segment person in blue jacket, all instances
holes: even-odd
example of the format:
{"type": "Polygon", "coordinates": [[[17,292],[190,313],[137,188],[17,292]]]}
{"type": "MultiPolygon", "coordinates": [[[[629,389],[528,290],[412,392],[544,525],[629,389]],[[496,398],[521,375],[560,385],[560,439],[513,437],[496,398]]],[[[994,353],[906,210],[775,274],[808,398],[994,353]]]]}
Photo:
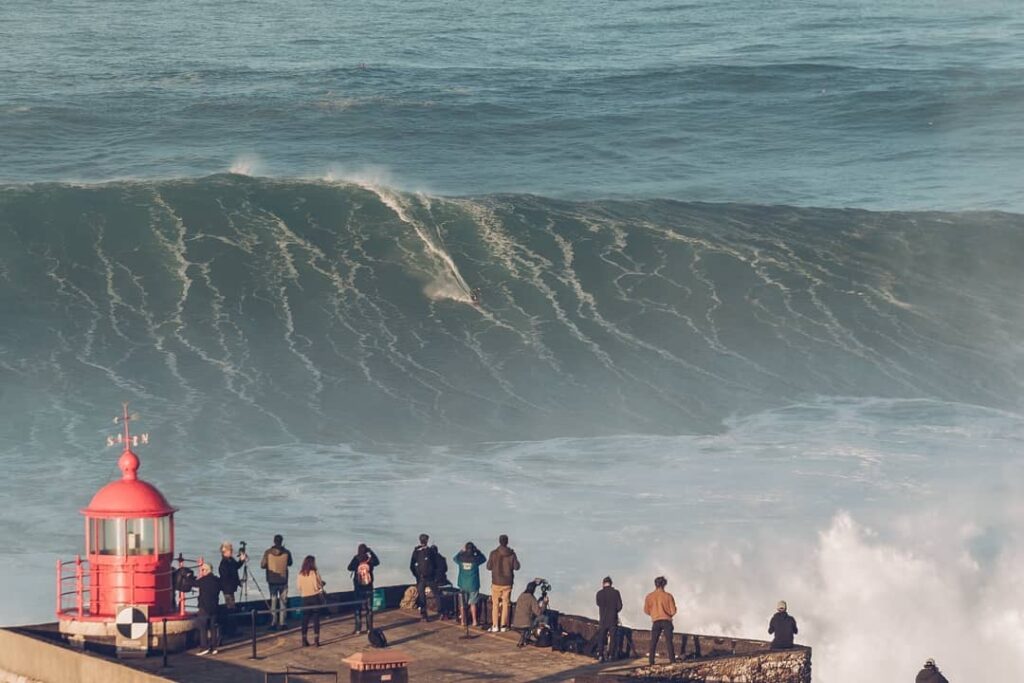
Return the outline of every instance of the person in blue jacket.
{"type": "Polygon", "coordinates": [[[463,611],[460,623],[465,623],[469,615],[466,614],[467,608],[472,617],[472,626],[479,626],[477,610],[477,604],[479,600],[480,580],[479,567],[486,562],[486,558],[473,542],[467,542],[462,550],[455,554],[453,559],[458,568],[457,584],[462,596],[463,611]]]}

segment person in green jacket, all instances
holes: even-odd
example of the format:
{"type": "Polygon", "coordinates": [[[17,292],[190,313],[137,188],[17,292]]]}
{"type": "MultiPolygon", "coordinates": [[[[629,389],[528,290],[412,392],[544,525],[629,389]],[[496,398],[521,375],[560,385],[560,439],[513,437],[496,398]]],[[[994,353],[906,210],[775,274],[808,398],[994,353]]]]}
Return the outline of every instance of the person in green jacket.
{"type": "Polygon", "coordinates": [[[457,584],[462,596],[462,611],[460,623],[465,623],[468,617],[466,613],[467,609],[472,615],[472,626],[478,627],[477,604],[479,600],[480,578],[479,567],[486,562],[486,558],[473,542],[467,542],[462,550],[455,554],[453,559],[458,568],[458,575],[457,584]]]}

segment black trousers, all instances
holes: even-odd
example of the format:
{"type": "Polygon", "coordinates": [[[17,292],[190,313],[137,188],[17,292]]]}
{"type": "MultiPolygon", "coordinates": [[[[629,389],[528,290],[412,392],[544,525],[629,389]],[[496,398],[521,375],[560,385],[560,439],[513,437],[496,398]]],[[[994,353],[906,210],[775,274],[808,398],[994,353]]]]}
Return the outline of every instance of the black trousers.
{"type": "Polygon", "coordinates": [[[308,631],[309,624],[312,620],[313,626],[314,634],[318,639],[320,630],[320,622],[323,602],[320,596],[304,596],[302,599],[303,610],[302,611],[302,625],[301,630],[304,640],[308,631]]]}
{"type": "Polygon", "coordinates": [[[588,652],[592,655],[596,655],[604,659],[606,652],[606,648],[610,637],[613,649],[615,647],[616,639],[617,624],[610,624],[600,623],[597,632],[588,645],[588,652]]]}
{"type": "Polygon", "coordinates": [[[669,661],[674,661],[675,657],[673,636],[674,632],[673,622],[670,620],[658,620],[653,622],[652,626],[650,643],[649,660],[650,665],[654,663],[658,643],[662,634],[666,636],[669,661]]]}
{"type": "MultiPolygon", "coordinates": [[[[370,627],[371,618],[369,614],[364,614],[367,601],[372,602],[373,586],[359,586],[354,589],[355,598],[361,602],[356,608],[354,616],[354,632],[360,632],[363,627],[364,617],[366,622],[366,628],[370,627]]],[[[372,609],[372,603],[369,609],[372,609]]]]}
{"type": "Polygon", "coordinates": [[[417,604],[420,608],[420,613],[425,616],[428,614],[426,593],[425,589],[429,587],[432,594],[436,597],[438,608],[438,615],[441,611],[441,598],[439,588],[437,582],[432,578],[417,578],[417,604]]]}
{"type": "Polygon", "coordinates": [[[199,613],[200,618],[199,637],[200,648],[204,650],[211,649],[216,649],[219,645],[219,627],[216,613],[208,613],[200,609],[199,613]]]}

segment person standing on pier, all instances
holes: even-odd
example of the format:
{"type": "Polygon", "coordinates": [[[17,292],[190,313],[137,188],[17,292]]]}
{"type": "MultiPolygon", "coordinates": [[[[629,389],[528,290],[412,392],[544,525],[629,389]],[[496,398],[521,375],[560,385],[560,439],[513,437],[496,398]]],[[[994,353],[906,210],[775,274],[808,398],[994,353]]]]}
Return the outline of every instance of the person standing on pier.
{"type": "Polygon", "coordinates": [[[417,595],[417,603],[419,607],[422,621],[429,621],[429,615],[427,597],[428,589],[437,601],[439,616],[441,607],[441,597],[437,582],[438,562],[436,546],[429,546],[429,535],[422,533],[419,537],[419,544],[414,548],[410,561],[410,570],[416,579],[417,595]]]}
{"type": "Polygon", "coordinates": [[[492,616],[490,632],[508,631],[510,625],[509,621],[512,589],[514,582],[514,572],[521,568],[518,558],[514,550],[508,547],[509,540],[507,535],[503,534],[499,537],[499,546],[491,552],[486,567],[492,574],[491,607],[492,616]]]}
{"type": "Polygon", "coordinates": [[[218,654],[219,638],[218,610],[221,588],[219,578],[213,574],[212,567],[208,562],[200,566],[200,576],[196,583],[198,591],[199,637],[200,649],[197,655],[218,654]]]}
{"type": "Polygon", "coordinates": [[[480,581],[479,567],[485,563],[486,559],[473,542],[467,542],[462,550],[453,557],[454,561],[458,568],[457,584],[461,594],[462,610],[461,623],[466,624],[471,614],[472,620],[471,625],[476,628],[479,624],[477,609],[477,603],[479,599],[480,581]]]}
{"type": "Polygon", "coordinates": [[[314,556],[309,555],[304,558],[297,581],[297,586],[302,602],[302,646],[307,648],[310,644],[307,638],[309,622],[313,622],[314,640],[316,646],[320,647],[320,624],[321,612],[326,601],[326,596],[324,592],[325,583],[319,573],[314,556]]]}
{"type": "Polygon", "coordinates": [[[671,662],[675,661],[674,644],[673,640],[674,632],[673,618],[677,612],[676,604],[673,596],[665,590],[667,579],[661,575],[654,580],[655,589],[645,597],[644,612],[652,618],[652,625],[649,655],[649,664],[654,665],[658,642],[662,634],[665,634],[669,660],[671,662]]]}
{"type": "Polygon", "coordinates": [[[273,546],[266,550],[261,561],[261,568],[265,569],[271,605],[270,606],[272,619],[270,630],[274,631],[285,627],[285,622],[287,618],[287,604],[289,572],[288,568],[293,564],[292,556],[289,550],[283,546],[283,536],[277,533],[273,540],[273,546]]]}
{"type": "MultiPolygon", "coordinates": [[[[364,626],[363,619],[364,604],[372,599],[374,588],[374,569],[380,564],[380,560],[371,548],[364,543],[359,543],[357,551],[348,565],[348,571],[352,573],[355,597],[361,604],[356,608],[353,633],[361,633],[368,628],[368,624],[364,626]]],[[[368,608],[372,610],[372,605],[368,608]]]]}
{"type": "Polygon", "coordinates": [[[599,622],[598,631],[590,642],[588,649],[591,655],[597,655],[603,662],[606,658],[606,646],[610,637],[613,649],[617,641],[618,621],[618,616],[622,609],[623,605],[619,591],[611,587],[613,583],[611,577],[604,577],[602,584],[602,589],[596,593],[596,604],[599,609],[599,622]]]}
{"type": "Polygon", "coordinates": [[[240,585],[239,570],[248,558],[244,552],[240,552],[237,559],[235,558],[232,543],[226,541],[221,544],[220,549],[222,557],[219,566],[218,572],[226,608],[232,612],[235,607],[235,593],[240,585]]]}

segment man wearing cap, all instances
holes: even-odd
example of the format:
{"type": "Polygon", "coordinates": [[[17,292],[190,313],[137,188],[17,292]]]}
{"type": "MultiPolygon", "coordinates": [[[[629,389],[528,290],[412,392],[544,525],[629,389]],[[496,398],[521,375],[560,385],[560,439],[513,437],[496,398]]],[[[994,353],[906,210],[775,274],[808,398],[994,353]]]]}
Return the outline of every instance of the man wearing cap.
{"type": "Polygon", "coordinates": [[[654,665],[657,646],[662,633],[666,638],[669,662],[675,661],[673,634],[673,618],[677,611],[673,595],[664,590],[668,580],[663,575],[654,579],[655,589],[645,597],[644,612],[652,618],[652,625],[649,655],[649,664],[654,665]]]}
{"type": "Polygon", "coordinates": [[[604,577],[602,584],[602,589],[596,593],[596,603],[599,609],[599,624],[597,632],[588,645],[588,650],[592,656],[596,654],[603,662],[606,657],[606,644],[610,635],[613,646],[616,641],[616,633],[618,629],[618,615],[623,606],[619,591],[612,587],[612,581],[611,577],[604,577]]]}
{"type": "Polygon", "coordinates": [[[787,605],[785,601],[779,601],[777,605],[777,611],[770,621],[768,632],[770,634],[774,634],[774,638],[771,644],[771,649],[788,649],[793,647],[794,641],[794,637],[798,632],[796,621],[787,611],[787,605]]]}
{"type": "Polygon", "coordinates": [[[938,669],[933,659],[930,658],[925,661],[924,668],[917,674],[916,683],[949,683],[945,677],[938,669]]]}

